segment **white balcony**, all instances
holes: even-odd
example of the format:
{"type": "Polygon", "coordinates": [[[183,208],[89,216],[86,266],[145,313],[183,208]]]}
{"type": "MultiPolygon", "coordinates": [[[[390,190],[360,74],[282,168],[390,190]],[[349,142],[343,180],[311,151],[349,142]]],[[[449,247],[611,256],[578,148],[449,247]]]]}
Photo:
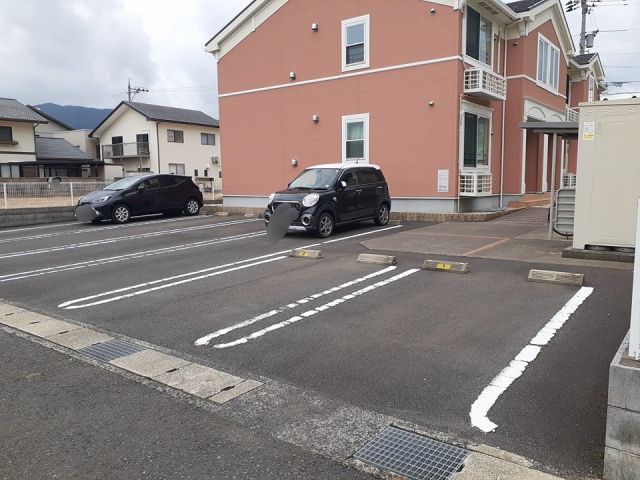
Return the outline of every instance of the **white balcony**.
{"type": "Polygon", "coordinates": [[[566,109],[566,121],[571,122],[578,122],[579,120],[579,113],[578,109],[575,109],[568,107],[566,109]]]}
{"type": "Polygon", "coordinates": [[[505,78],[493,72],[480,68],[471,68],[464,71],[464,93],[470,95],[487,99],[504,101],[506,98],[506,89],[507,87],[505,78]]]}
{"type": "Polygon", "coordinates": [[[492,173],[465,172],[467,173],[461,173],[459,177],[459,195],[466,197],[478,197],[492,195],[492,173]]]}

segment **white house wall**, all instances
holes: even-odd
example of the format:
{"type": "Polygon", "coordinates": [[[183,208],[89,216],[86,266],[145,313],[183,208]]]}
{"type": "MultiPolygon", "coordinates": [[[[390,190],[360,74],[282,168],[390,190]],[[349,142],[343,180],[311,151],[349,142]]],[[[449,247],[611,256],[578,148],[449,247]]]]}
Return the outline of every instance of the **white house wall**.
{"type": "Polygon", "coordinates": [[[36,161],[35,152],[34,127],[33,123],[21,122],[14,122],[0,121],[0,126],[7,126],[12,128],[12,133],[13,141],[19,142],[15,145],[0,144],[0,163],[6,163],[32,161],[36,161]]]}
{"type": "Polygon", "coordinates": [[[185,175],[195,176],[195,170],[199,170],[197,178],[204,178],[204,170],[208,169],[208,178],[218,178],[218,172],[220,168],[220,163],[214,164],[213,156],[220,159],[220,141],[219,128],[182,124],[160,123],[159,128],[161,173],[168,173],[170,163],[185,164],[185,175]],[[180,130],[184,132],[184,143],[168,142],[167,130],[180,130]],[[201,144],[201,133],[215,134],[216,141],[214,146],[201,144]]]}
{"type": "MultiPolygon", "coordinates": [[[[137,134],[149,134],[149,148],[150,154],[149,158],[142,158],[142,168],[150,168],[151,172],[158,173],[158,154],[156,136],[156,126],[155,122],[147,121],[145,117],[139,113],[129,108],[128,108],[118,118],[101,133],[100,138],[100,145],[110,145],[113,137],[121,136],[123,139],[123,143],[135,143],[137,134]]],[[[125,170],[131,171],[140,166],[140,160],[137,158],[124,159],[125,170]]],[[[114,164],[119,166],[121,163],[119,159],[104,159],[106,164],[114,164]]],[[[121,168],[119,174],[115,177],[124,176],[121,168]]],[[[110,168],[109,170],[114,172],[118,169],[110,168]]]]}

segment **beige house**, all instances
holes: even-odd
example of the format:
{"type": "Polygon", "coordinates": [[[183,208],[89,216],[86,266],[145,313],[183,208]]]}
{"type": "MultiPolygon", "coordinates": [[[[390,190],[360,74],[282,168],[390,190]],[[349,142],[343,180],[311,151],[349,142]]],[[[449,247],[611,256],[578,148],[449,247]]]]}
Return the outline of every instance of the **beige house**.
{"type": "Polygon", "coordinates": [[[56,176],[65,177],[83,177],[98,176],[101,162],[72,142],[64,138],[49,138],[49,136],[63,135],[68,127],[58,120],[52,119],[36,109],[28,107],[14,99],[0,98],[0,179],[45,178],[56,176]]]}
{"type": "Polygon", "coordinates": [[[117,178],[139,174],[144,172],[161,173],[172,173],[192,176],[195,182],[206,189],[213,186],[213,181],[221,177],[219,124],[217,120],[200,111],[134,102],[123,101],[88,135],[99,140],[101,158],[105,163],[105,178],[117,178]]]}

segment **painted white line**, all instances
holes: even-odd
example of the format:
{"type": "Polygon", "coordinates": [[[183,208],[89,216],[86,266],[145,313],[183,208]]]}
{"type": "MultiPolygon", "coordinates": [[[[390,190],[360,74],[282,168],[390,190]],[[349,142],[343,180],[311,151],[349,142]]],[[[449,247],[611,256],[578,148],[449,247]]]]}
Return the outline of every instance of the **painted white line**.
{"type": "Polygon", "coordinates": [[[375,277],[386,273],[395,270],[397,267],[389,267],[382,270],[355,279],[341,284],[337,286],[298,300],[294,302],[256,316],[228,327],[218,330],[195,341],[195,345],[201,346],[206,345],[213,339],[219,337],[237,329],[253,324],[257,322],[271,317],[309,302],[317,299],[323,296],[328,295],[375,277]]]}
{"type": "Polygon", "coordinates": [[[129,240],[134,240],[160,236],[210,229],[259,221],[261,219],[247,219],[245,220],[239,220],[203,225],[151,232],[140,234],[89,241],[73,244],[69,244],[56,247],[49,247],[31,250],[15,252],[0,256],[1,259],[55,252],[60,251],[119,242],[129,240]]]}
{"type": "Polygon", "coordinates": [[[336,242],[350,239],[368,235],[375,233],[379,233],[399,228],[400,228],[404,225],[397,225],[379,229],[373,230],[371,231],[344,237],[337,238],[330,240],[322,242],[324,244],[328,244],[336,242]]]}
{"type": "Polygon", "coordinates": [[[156,255],[186,250],[223,243],[231,242],[254,238],[266,235],[266,232],[259,231],[245,234],[219,238],[191,243],[139,252],[75,263],[20,272],[4,275],[0,275],[0,283],[18,280],[28,278],[97,266],[156,255]]]}
{"type": "Polygon", "coordinates": [[[285,327],[304,319],[336,306],[356,297],[370,292],[399,280],[419,271],[421,269],[409,269],[399,274],[356,291],[314,309],[309,310],[299,315],[290,318],[282,322],[270,326],[234,341],[226,343],[214,345],[214,348],[222,349],[244,344],[261,337],[268,333],[285,327]]]}
{"type": "MultiPolygon", "coordinates": [[[[70,306],[80,302],[113,294],[144,287],[150,285],[172,280],[176,278],[181,278],[232,266],[265,259],[283,254],[285,259],[289,255],[291,248],[243,260],[219,266],[209,268],[152,281],[115,290],[77,299],[60,304],[58,307],[67,309],[74,308],[82,308],[93,305],[85,305],[72,307],[70,306]]],[[[332,240],[331,242],[350,239],[356,236],[367,235],[388,230],[388,229],[375,230],[361,234],[332,240]]],[[[294,248],[310,248],[318,246],[326,242],[324,242],[297,247],[294,248]]],[[[389,227],[393,229],[398,227],[389,227]]]]}
{"type": "MultiPolygon", "coordinates": [[[[196,217],[188,217],[165,219],[161,219],[142,221],[124,224],[110,225],[60,232],[45,233],[36,235],[12,238],[0,240],[0,243],[6,243],[26,240],[30,240],[54,237],[66,235],[71,235],[89,233],[101,231],[118,229],[129,228],[151,224],[159,224],[185,221],[211,217],[210,215],[200,215],[196,217]]],[[[52,225],[44,225],[42,226],[32,227],[10,230],[0,231],[0,234],[12,232],[25,231],[50,227],[52,225]]],[[[70,223],[56,224],[56,226],[65,226],[72,225],[79,226],[79,221],[70,223]]]]}
{"type": "Polygon", "coordinates": [[[76,225],[79,223],[77,222],[61,223],[52,223],[39,226],[35,226],[19,228],[15,229],[5,230],[4,229],[0,230],[0,234],[11,233],[22,231],[27,231],[46,228],[54,228],[72,225],[76,225]]]}
{"type": "MultiPolygon", "coordinates": [[[[252,263],[244,264],[206,274],[188,278],[141,290],[84,304],[77,304],[79,302],[129,290],[143,287],[169,280],[186,276],[194,273],[185,274],[145,283],[130,287],[127,287],[67,302],[59,305],[58,307],[68,309],[76,309],[108,303],[167,288],[236,271],[289,258],[286,256],[271,258],[252,263]]],[[[213,268],[224,268],[222,266],[213,268]]]]}
{"type": "Polygon", "coordinates": [[[489,411],[498,399],[516,379],[520,377],[526,368],[539,354],[543,346],[547,345],[556,333],[585,300],[593,293],[593,287],[582,287],[538,333],[531,341],[529,345],[525,346],[510,364],[501,371],[482,392],[472,406],[470,412],[471,424],[486,433],[494,431],[498,426],[487,417],[489,411]]]}

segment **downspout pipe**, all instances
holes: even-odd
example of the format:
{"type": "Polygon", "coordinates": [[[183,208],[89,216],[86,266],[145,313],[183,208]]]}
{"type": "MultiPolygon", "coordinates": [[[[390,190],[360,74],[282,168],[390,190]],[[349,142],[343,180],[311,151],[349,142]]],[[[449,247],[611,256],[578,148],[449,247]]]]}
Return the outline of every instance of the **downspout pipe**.
{"type": "MultiPolygon", "coordinates": [[[[506,98],[502,103],[502,118],[501,141],[501,149],[500,172],[500,197],[499,205],[500,209],[504,209],[504,202],[503,198],[504,194],[504,161],[505,139],[505,127],[506,121],[505,117],[506,111],[506,98]]],[[[507,36],[508,38],[507,26],[504,26],[504,40],[505,44],[504,48],[503,71],[503,75],[505,78],[505,82],[508,82],[506,78],[507,74],[506,67],[507,69],[508,41],[507,36]]]]}
{"type": "Polygon", "coordinates": [[[157,149],[158,169],[158,174],[162,173],[161,170],[160,153],[159,134],[159,125],[161,122],[156,121],[156,135],[157,149]]]}

